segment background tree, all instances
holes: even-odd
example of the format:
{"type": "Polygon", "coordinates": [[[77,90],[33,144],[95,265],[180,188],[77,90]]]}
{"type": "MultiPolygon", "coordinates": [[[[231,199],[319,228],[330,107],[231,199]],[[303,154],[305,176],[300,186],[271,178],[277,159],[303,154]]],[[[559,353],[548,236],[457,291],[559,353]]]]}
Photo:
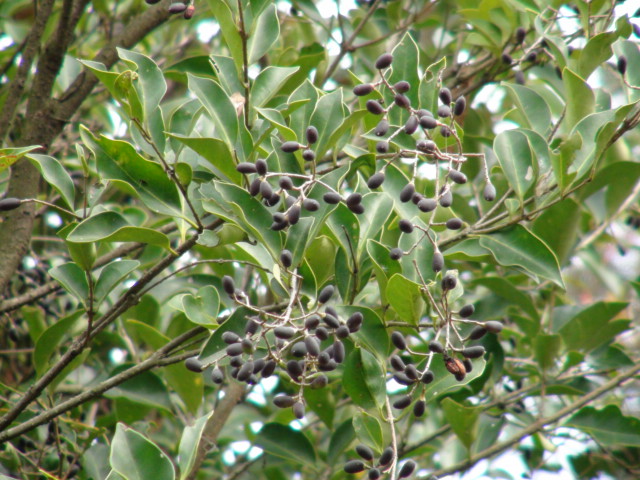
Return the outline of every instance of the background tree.
{"type": "Polygon", "coordinates": [[[0,182],[0,281],[3,339],[0,473],[17,477],[102,479],[289,478],[437,478],[471,469],[500,479],[562,469],[562,476],[632,478],[638,475],[640,436],[635,378],[640,371],[633,312],[637,318],[640,166],[637,161],[640,85],[639,21],[614,2],[471,1],[272,2],[257,0],[180,2],[27,0],[1,3],[0,182]]]}

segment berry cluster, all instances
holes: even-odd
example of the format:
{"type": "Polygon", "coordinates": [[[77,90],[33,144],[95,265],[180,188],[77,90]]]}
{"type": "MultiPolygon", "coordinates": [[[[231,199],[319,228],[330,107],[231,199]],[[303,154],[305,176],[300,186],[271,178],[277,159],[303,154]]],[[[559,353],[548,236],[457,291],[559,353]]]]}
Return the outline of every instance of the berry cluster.
{"type": "MultiPolygon", "coordinates": [[[[192,18],[195,14],[195,6],[192,1],[188,0],[184,2],[175,2],[169,5],[168,10],[169,14],[178,14],[182,13],[184,18],[188,20],[192,18]]],[[[145,0],[147,4],[151,5],[159,3],[162,0],[145,0]]]]}
{"type": "MultiPolygon", "coordinates": [[[[304,388],[320,389],[328,385],[329,379],[325,372],[333,371],[345,360],[346,354],[344,340],[361,328],[364,318],[361,312],[355,312],[344,321],[335,309],[327,304],[334,295],[335,287],[329,284],[321,290],[316,300],[316,308],[301,317],[291,318],[289,309],[284,315],[269,313],[251,305],[246,294],[236,286],[231,276],[224,276],[221,282],[225,292],[239,305],[257,312],[256,316],[248,318],[244,337],[228,330],[222,334],[222,340],[228,345],[222,358],[213,362],[212,381],[218,384],[224,382],[223,362],[231,367],[230,376],[238,381],[253,385],[259,381],[258,374],[263,378],[271,376],[279,366],[287,375],[291,382],[299,387],[295,395],[280,394],[274,398],[274,405],[280,408],[291,408],[298,419],[305,417],[304,388]],[[262,356],[257,358],[257,352],[267,352],[262,356]]],[[[199,372],[212,365],[204,365],[194,357],[186,360],[185,366],[192,371],[199,372]]],[[[279,257],[286,269],[292,265],[292,253],[284,249],[279,257]]]]}
{"type": "MultiPolygon", "coordinates": [[[[347,461],[344,466],[344,472],[352,474],[359,473],[368,469],[367,478],[371,480],[377,480],[390,471],[392,467],[395,454],[393,447],[386,447],[376,462],[374,452],[366,445],[361,444],[355,447],[356,453],[362,458],[347,461]]],[[[398,472],[396,479],[409,478],[413,473],[418,465],[412,460],[408,460],[403,463],[398,472]]]]}

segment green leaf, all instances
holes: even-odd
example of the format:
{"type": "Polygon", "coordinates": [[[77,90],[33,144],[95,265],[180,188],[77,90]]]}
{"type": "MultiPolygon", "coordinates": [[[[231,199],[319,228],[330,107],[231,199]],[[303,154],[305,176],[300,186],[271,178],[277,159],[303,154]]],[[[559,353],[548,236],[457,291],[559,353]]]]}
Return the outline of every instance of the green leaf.
{"type": "Polygon", "coordinates": [[[434,374],[435,378],[432,383],[428,384],[424,390],[424,400],[428,403],[435,398],[444,394],[453,391],[459,390],[483,374],[486,364],[485,358],[481,358],[472,360],[473,370],[465,376],[464,380],[459,381],[447,371],[441,355],[434,355],[433,361],[431,362],[430,369],[434,374]]]}
{"type": "Polygon", "coordinates": [[[215,135],[223,140],[232,152],[237,151],[238,157],[242,160],[246,160],[246,155],[241,146],[237,141],[239,133],[238,120],[236,109],[228,96],[220,86],[213,80],[188,74],[188,80],[189,88],[199,99],[211,117],[215,126],[215,135]]]}
{"type": "Polygon", "coordinates": [[[375,451],[380,452],[384,449],[385,445],[382,428],[378,419],[375,417],[365,412],[361,411],[353,416],[352,422],[355,433],[359,441],[374,449],[375,451]]]}
{"type": "Polygon", "coordinates": [[[284,459],[295,464],[304,464],[312,468],[316,468],[316,453],[310,441],[303,433],[288,426],[277,423],[266,423],[257,435],[254,443],[268,453],[284,459]]]}
{"type": "Polygon", "coordinates": [[[562,346],[562,337],[559,335],[553,335],[537,334],[534,339],[534,350],[536,362],[539,364],[542,370],[548,370],[555,366],[562,346]]]}
{"type": "Polygon", "coordinates": [[[213,286],[209,285],[199,289],[196,295],[187,294],[182,297],[182,302],[186,316],[190,321],[203,326],[213,326],[217,325],[217,319],[220,301],[218,292],[213,286]]]}
{"type": "Polygon", "coordinates": [[[236,166],[229,146],[222,140],[215,138],[188,137],[172,134],[169,135],[193,150],[204,158],[208,163],[203,164],[204,167],[212,170],[215,175],[222,179],[226,179],[235,184],[241,184],[242,178],[242,174],[236,170],[236,166]]]}
{"type": "Polygon", "coordinates": [[[521,125],[524,127],[530,128],[543,135],[547,134],[552,126],[551,112],[544,98],[531,88],[517,84],[505,83],[504,86],[508,88],[517,107],[517,111],[527,120],[528,125],[521,125]]]}
{"type": "Polygon", "coordinates": [[[28,153],[34,150],[41,148],[40,146],[28,146],[30,147],[12,148],[4,148],[0,149],[0,172],[4,171],[12,165],[18,160],[24,156],[28,153]]]}
{"type": "Polygon", "coordinates": [[[57,236],[64,239],[72,259],[79,267],[85,271],[90,271],[92,268],[96,259],[97,252],[96,251],[96,244],[84,244],[71,242],[65,239],[71,231],[77,226],[78,222],[71,222],[64,226],[57,232],[57,236]]]}
{"type": "Polygon", "coordinates": [[[210,364],[226,356],[225,349],[227,345],[222,339],[222,334],[227,331],[236,333],[242,336],[247,323],[247,316],[251,314],[251,311],[243,307],[235,310],[228,319],[219,326],[212,334],[206,342],[198,358],[203,364],[210,364]]]}
{"type": "Polygon", "coordinates": [[[520,307],[532,318],[538,320],[539,318],[539,314],[532,300],[528,295],[517,288],[512,281],[507,278],[492,276],[486,276],[488,277],[478,278],[473,280],[473,285],[481,285],[487,288],[497,295],[520,307]]]}
{"type": "Polygon", "coordinates": [[[401,80],[407,81],[411,86],[410,90],[404,94],[410,99],[412,107],[416,108],[419,103],[419,98],[418,94],[419,90],[420,78],[418,73],[419,59],[419,49],[411,34],[407,32],[402,38],[392,51],[393,58],[392,71],[388,81],[393,84],[401,80]]]}
{"type": "Polygon", "coordinates": [[[389,280],[386,290],[386,297],[392,307],[396,312],[401,320],[413,325],[417,325],[425,309],[425,303],[422,297],[420,285],[409,280],[401,274],[394,274],[389,280]]]}
{"type": "Polygon", "coordinates": [[[147,480],[151,477],[155,480],[175,480],[174,468],[170,460],[160,448],[145,436],[119,422],[111,445],[110,460],[111,468],[128,480],[147,480]]]}
{"type": "Polygon", "coordinates": [[[213,182],[202,187],[201,191],[203,195],[203,205],[204,209],[236,224],[250,235],[267,247],[273,258],[278,258],[282,247],[282,239],[280,233],[271,229],[272,217],[270,212],[259,200],[252,196],[244,189],[237,186],[221,182],[213,182]]]}
{"type": "Polygon", "coordinates": [[[509,130],[500,133],[495,137],[493,148],[506,177],[521,203],[527,190],[532,186],[535,180],[533,162],[533,158],[530,145],[526,135],[517,130],[509,130]]]}
{"type": "Polygon", "coordinates": [[[213,410],[205,415],[195,420],[193,424],[184,428],[179,446],[178,465],[181,473],[180,480],[187,478],[194,466],[197,450],[202,440],[202,435],[205,427],[213,412],[213,410]]]}
{"type": "Polygon", "coordinates": [[[81,135],[85,143],[95,154],[99,175],[106,180],[116,180],[124,182],[130,186],[129,192],[138,195],[148,208],[158,213],[183,218],[180,195],[176,185],[169,178],[160,164],[147,160],[140,155],[129,142],[110,139],[104,136],[96,137],[85,127],[81,127],[81,135]]]}
{"type": "Polygon", "coordinates": [[[95,305],[99,305],[113,289],[117,286],[132,272],[140,265],[140,262],[136,260],[118,260],[107,264],[101,271],[97,282],[94,289],[95,305]]]}
{"type": "Polygon", "coordinates": [[[60,162],[51,156],[38,154],[28,154],[27,156],[33,165],[37,167],[40,172],[47,183],[51,184],[60,194],[62,199],[70,210],[74,210],[75,187],[71,178],[60,162]]]}
{"type": "Polygon", "coordinates": [[[69,262],[53,268],[48,273],[63,286],[63,288],[76,297],[81,303],[86,303],[89,293],[89,288],[85,271],[84,271],[76,264],[72,262],[69,262]]]}
{"type": "Polygon", "coordinates": [[[273,45],[278,39],[280,32],[277,10],[276,6],[272,4],[260,14],[260,16],[254,21],[254,25],[251,32],[249,32],[249,36],[247,48],[248,64],[250,65],[256,62],[262,57],[269,52],[273,45]]]}
{"type": "Polygon", "coordinates": [[[343,378],[342,383],[344,389],[351,398],[355,404],[365,409],[381,408],[384,404],[386,393],[385,374],[380,362],[374,355],[363,349],[356,348],[349,355],[345,363],[343,378]]]}
{"type": "Polygon", "coordinates": [[[338,456],[342,454],[349,446],[355,438],[355,432],[352,423],[352,419],[350,418],[342,423],[332,432],[328,448],[327,461],[329,464],[333,464],[338,460],[338,456]]]}
{"type": "Polygon", "coordinates": [[[572,199],[568,198],[546,209],[533,223],[532,232],[548,245],[558,258],[560,265],[564,265],[569,259],[575,245],[577,237],[579,225],[581,208],[579,204],[572,199]]]}
{"type": "Polygon", "coordinates": [[[580,53],[577,72],[582,78],[587,79],[596,68],[604,64],[613,54],[611,46],[621,36],[627,36],[632,32],[629,23],[623,18],[619,18],[617,22],[615,31],[599,33],[588,39],[587,43],[580,53]]]}
{"type": "Polygon", "coordinates": [[[286,82],[298,69],[298,67],[283,67],[269,66],[260,72],[256,78],[251,89],[251,106],[260,107],[264,106],[278,93],[280,89],[286,82]]]}
{"type": "Polygon", "coordinates": [[[441,403],[442,410],[447,421],[456,435],[466,448],[469,449],[475,440],[477,433],[478,419],[482,409],[481,407],[466,407],[456,402],[450,398],[445,398],[441,403]]]}
{"type": "Polygon", "coordinates": [[[232,12],[225,1],[215,0],[208,0],[208,4],[215,19],[216,19],[219,25],[224,39],[231,54],[231,56],[235,62],[238,75],[242,72],[243,58],[243,54],[242,41],[232,12]]]}
{"type": "Polygon", "coordinates": [[[48,367],[50,359],[61,343],[63,339],[70,338],[83,319],[81,310],[62,318],[47,328],[37,339],[33,353],[33,363],[39,377],[45,373],[48,367]]]}
{"type": "Polygon", "coordinates": [[[554,328],[562,337],[568,350],[587,352],[613,340],[616,335],[626,330],[630,324],[630,320],[613,320],[619,313],[626,308],[628,304],[623,302],[598,302],[581,310],[567,321],[558,329],[554,328]]]}
{"type": "Polygon", "coordinates": [[[321,97],[316,104],[315,109],[309,121],[309,125],[315,126],[320,134],[317,143],[313,146],[317,156],[320,159],[328,149],[332,147],[329,143],[331,135],[342,123],[346,115],[346,108],[343,102],[343,98],[342,89],[338,89],[321,97]]]}
{"type": "Polygon", "coordinates": [[[360,306],[338,306],[336,309],[341,317],[348,318],[357,311],[363,315],[363,321],[361,329],[350,336],[356,339],[356,344],[361,344],[371,353],[378,357],[381,362],[385,362],[389,348],[389,336],[386,328],[379,315],[373,310],[369,308],[360,306]]]}
{"type": "Polygon", "coordinates": [[[581,120],[594,111],[595,103],[595,98],[592,89],[583,78],[568,68],[563,69],[562,77],[566,93],[565,97],[567,101],[565,118],[563,124],[566,129],[570,130],[580,122],[581,120]]]}
{"type": "Polygon", "coordinates": [[[130,66],[137,69],[138,78],[141,84],[142,96],[146,119],[150,117],[154,111],[159,105],[166,92],[167,88],[162,72],[155,62],[149,57],[137,52],[116,47],[119,57],[124,60],[130,66]]]}
{"type": "Polygon", "coordinates": [[[371,239],[367,241],[367,252],[373,263],[373,267],[375,274],[376,281],[378,282],[380,294],[380,300],[382,305],[386,305],[388,301],[386,294],[388,279],[395,274],[401,274],[402,270],[399,262],[395,261],[390,258],[388,247],[374,240],[371,239]]]}
{"type": "Polygon", "coordinates": [[[130,226],[125,218],[116,212],[106,211],[90,217],[82,222],[68,235],[67,239],[72,242],[83,243],[103,241],[124,242],[140,242],[160,246],[172,252],[169,239],[166,235],[156,230],[148,228],[130,226]]]}
{"type": "MultiPolygon", "coordinates": [[[[105,397],[116,399],[122,398],[138,404],[171,412],[172,408],[172,404],[167,390],[161,379],[156,375],[148,370],[137,374],[136,376],[123,382],[104,393],[105,397]]],[[[133,364],[122,364],[111,372],[111,377],[115,376],[125,370],[135,365],[133,364]]]]}
{"type": "Polygon", "coordinates": [[[577,428],[590,435],[601,444],[607,447],[618,447],[622,445],[640,447],[640,420],[635,417],[623,415],[618,406],[614,405],[608,405],[600,410],[590,406],[583,408],[565,422],[564,426],[577,428]]]}
{"type": "Polygon", "coordinates": [[[504,266],[515,266],[523,269],[529,273],[552,281],[564,289],[564,285],[557,258],[545,243],[521,225],[516,225],[511,230],[480,236],[480,245],[490,250],[497,262],[504,266]]]}

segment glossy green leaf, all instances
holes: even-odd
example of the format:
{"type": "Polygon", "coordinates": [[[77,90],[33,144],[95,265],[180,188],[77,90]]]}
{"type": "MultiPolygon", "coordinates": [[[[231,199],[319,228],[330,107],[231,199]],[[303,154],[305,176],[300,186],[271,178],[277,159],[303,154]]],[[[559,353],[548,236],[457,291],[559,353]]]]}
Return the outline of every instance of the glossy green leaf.
{"type": "Polygon", "coordinates": [[[220,301],[218,292],[213,286],[209,285],[199,289],[195,295],[188,294],[182,297],[182,302],[186,316],[194,323],[204,326],[213,326],[217,325],[217,319],[220,301]]]}
{"type": "MultiPolygon", "coordinates": [[[[150,371],[145,371],[125,381],[105,392],[106,397],[115,399],[122,398],[135,403],[154,408],[158,408],[170,412],[172,407],[168,392],[162,380],[154,373],[150,371]]],[[[133,364],[124,364],[119,366],[110,373],[112,377],[133,366],[133,364]]]]}
{"type": "Polygon", "coordinates": [[[128,480],[147,480],[151,478],[158,480],[175,480],[174,468],[169,458],[156,444],[140,433],[118,422],[111,446],[110,459],[111,468],[128,480]]]}
{"type": "Polygon", "coordinates": [[[309,440],[301,431],[292,429],[291,427],[277,423],[267,423],[262,428],[256,437],[255,444],[264,450],[268,453],[284,459],[291,463],[307,465],[311,467],[315,467],[316,457],[316,453],[314,448],[309,440]]]}
{"type": "Polygon", "coordinates": [[[81,127],[81,135],[84,142],[93,152],[96,157],[98,171],[103,180],[116,180],[124,182],[130,186],[130,193],[137,194],[147,207],[158,213],[178,217],[182,217],[182,209],[180,197],[177,187],[169,178],[159,163],[147,160],[140,155],[129,142],[113,140],[103,136],[96,137],[88,129],[81,127]]]}
{"type": "Polygon", "coordinates": [[[208,163],[204,164],[205,168],[209,168],[218,176],[222,179],[226,179],[236,184],[241,184],[242,174],[236,170],[236,166],[231,151],[226,143],[219,139],[215,138],[187,137],[179,135],[171,134],[171,137],[176,139],[183,144],[187,146],[203,157],[208,163]]]}
{"type": "Polygon", "coordinates": [[[329,443],[327,458],[328,464],[334,464],[337,460],[339,455],[343,453],[355,439],[355,432],[352,423],[352,419],[350,418],[339,425],[332,433],[329,443]]]}
{"type": "Polygon", "coordinates": [[[95,304],[99,305],[113,289],[117,286],[132,272],[140,265],[140,262],[136,260],[124,260],[124,259],[107,264],[101,271],[95,286],[94,288],[95,304]]]}
{"type": "Polygon", "coordinates": [[[240,335],[244,335],[244,331],[247,323],[247,316],[251,314],[251,311],[243,307],[235,310],[228,319],[221,324],[211,335],[202,349],[198,359],[204,364],[212,363],[220,359],[226,355],[225,351],[226,345],[222,339],[222,334],[227,331],[231,331],[240,335]]]}
{"type": "Polygon", "coordinates": [[[385,376],[379,360],[374,355],[363,349],[356,348],[349,355],[345,363],[343,378],[342,383],[344,389],[351,398],[355,404],[367,410],[376,408],[381,408],[384,404],[386,391],[385,376]]]}
{"type": "Polygon", "coordinates": [[[196,455],[199,446],[203,440],[202,437],[203,431],[213,412],[212,411],[194,421],[193,425],[189,425],[184,428],[179,445],[178,465],[180,469],[180,480],[186,479],[190,473],[195,463],[196,455]]]}
{"type": "Polygon", "coordinates": [[[86,273],[76,264],[71,262],[52,268],[48,273],[63,286],[63,288],[76,297],[81,303],[86,303],[89,293],[89,288],[86,273]]]}
{"type": "Polygon", "coordinates": [[[566,421],[565,426],[577,428],[593,437],[601,444],[608,447],[618,447],[621,445],[640,447],[640,420],[632,416],[624,416],[617,405],[609,405],[600,409],[590,406],[584,407],[566,421]]]}
{"type": "Polygon", "coordinates": [[[115,212],[107,211],[90,217],[82,222],[68,235],[67,239],[74,242],[81,243],[104,241],[123,242],[129,241],[147,243],[151,245],[156,245],[171,250],[169,238],[164,234],[156,230],[148,228],[130,226],[126,219],[121,215],[115,212]]]}
{"type": "Polygon", "coordinates": [[[343,102],[342,93],[342,89],[338,89],[333,92],[326,94],[319,99],[309,121],[309,125],[315,126],[320,134],[317,142],[314,146],[314,150],[319,158],[330,148],[329,139],[331,135],[341,124],[346,116],[346,108],[343,102]]]}
{"type": "Polygon", "coordinates": [[[214,17],[220,26],[221,32],[227,46],[235,62],[238,76],[242,70],[243,58],[242,40],[232,12],[227,3],[228,2],[217,0],[208,0],[208,4],[214,17]]]}
{"type": "Polygon", "coordinates": [[[505,266],[513,266],[521,268],[530,274],[550,280],[564,289],[564,285],[557,258],[545,243],[521,225],[517,225],[509,230],[480,237],[480,244],[491,252],[498,263],[505,266]]]}
{"type": "Polygon", "coordinates": [[[582,78],[587,79],[595,69],[605,63],[612,55],[612,44],[621,36],[628,37],[631,32],[631,28],[628,22],[623,18],[619,18],[616,24],[616,30],[614,31],[600,33],[589,38],[587,43],[580,53],[577,72],[582,78]]]}
{"type": "MultiPolygon", "coordinates": [[[[418,70],[420,61],[419,56],[419,49],[411,34],[407,32],[397,44],[391,52],[393,56],[392,72],[389,78],[390,83],[393,84],[401,80],[405,80],[411,85],[411,89],[405,94],[410,100],[413,107],[417,108],[419,100],[418,94],[420,81],[418,70]]],[[[400,109],[393,109],[396,111],[400,109]]]]}
{"type": "Polygon", "coordinates": [[[354,431],[359,441],[364,444],[369,446],[377,452],[381,452],[385,448],[385,444],[382,427],[379,420],[375,417],[362,410],[353,416],[352,422],[354,431]]]}
{"type": "Polygon", "coordinates": [[[508,130],[498,134],[494,141],[494,150],[505,175],[509,182],[510,187],[514,190],[521,202],[524,198],[526,192],[532,186],[535,179],[533,165],[533,158],[530,145],[526,136],[521,132],[517,130],[508,130]]]}
{"type": "Polygon", "coordinates": [[[189,87],[202,103],[211,117],[215,126],[215,130],[214,135],[222,139],[227,145],[232,152],[237,151],[239,157],[243,160],[247,157],[237,141],[239,133],[238,120],[236,109],[228,96],[220,86],[219,84],[212,80],[188,74],[189,87]]]}
{"type": "Polygon", "coordinates": [[[430,365],[430,370],[434,373],[435,379],[425,387],[424,394],[424,398],[427,403],[431,402],[435,398],[460,389],[482,375],[486,365],[485,359],[481,358],[472,360],[473,370],[465,376],[464,380],[458,381],[451,373],[447,371],[441,355],[435,355],[430,365]]]}
{"type": "Polygon", "coordinates": [[[254,21],[254,25],[251,32],[249,32],[249,38],[247,48],[248,64],[250,65],[256,62],[271,49],[274,44],[278,39],[280,32],[277,8],[273,3],[259,15],[260,16],[254,21]]]}
{"type": "Polygon", "coordinates": [[[18,160],[30,152],[31,152],[41,147],[39,146],[28,146],[30,147],[10,148],[0,148],[0,172],[4,171],[12,165],[18,160]]]}
{"type": "Polygon", "coordinates": [[[547,335],[539,333],[534,339],[534,350],[535,358],[542,370],[546,370],[550,369],[556,365],[562,345],[562,337],[559,335],[547,335]]]}
{"type": "Polygon", "coordinates": [[[548,245],[558,258],[560,265],[564,265],[569,259],[575,245],[577,239],[581,208],[579,204],[572,199],[566,199],[545,210],[533,223],[532,232],[548,245]]]}
{"type": "Polygon", "coordinates": [[[280,89],[287,81],[298,69],[298,67],[281,67],[269,66],[260,72],[256,78],[251,89],[251,102],[252,106],[259,107],[265,106],[279,91],[280,89]]]}
{"type": "Polygon", "coordinates": [[[386,292],[389,278],[396,274],[400,274],[402,270],[400,266],[400,263],[390,258],[388,247],[374,240],[370,239],[367,242],[367,252],[373,263],[373,265],[380,292],[380,300],[383,305],[388,303],[386,292]]]}
{"type": "Polygon", "coordinates": [[[389,348],[389,336],[386,328],[379,315],[373,310],[369,308],[355,305],[356,306],[340,306],[336,308],[339,314],[345,318],[349,318],[353,314],[357,312],[361,313],[364,317],[361,329],[350,336],[355,339],[356,344],[360,344],[377,357],[382,362],[386,361],[387,355],[389,348]]]}
{"type": "Polygon", "coordinates": [[[159,105],[167,90],[166,84],[162,72],[155,62],[149,57],[138,52],[128,50],[121,48],[117,48],[118,54],[123,60],[132,67],[137,68],[138,79],[140,83],[142,92],[142,99],[147,119],[159,105]]]}
{"type": "Polygon", "coordinates": [[[386,290],[386,297],[392,307],[396,312],[401,320],[413,325],[417,325],[425,309],[425,303],[420,292],[421,286],[418,284],[409,280],[401,274],[395,274],[389,279],[386,290]]]}
{"type": "Polygon", "coordinates": [[[627,303],[619,302],[599,302],[579,311],[556,331],[562,336],[567,349],[572,350],[587,352],[605,343],[612,341],[616,335],[626,330],[630,324],[630,320],[618,320],[614,318],[627,306],[627,303]]]}
{"type": "Polygon", "coordinates": [[[42,332],[36,341],[33,353],[33,363],[38,376],[42,376],[46,371],[48,367],[50,359],[61,344],[62,340],[70,337],[84,320],[81,311],[77,311],[72,314],[62,318],[42,332]]]}
{"type": "Polygon", "coordinates": [[[65,169],[60,162],[51,156],[47,155],[29,153],[27,156],[31,161],[39,170],[45,180],[59,192],[63,200],[69,209],[74,210],[75,188],[73,181],[65,169]]]}
{"type": "Polygon", "coordinates": [[[532,318],[537,320],[540,316],[530,296],[518,289],[510,279],[496,276],[488,276],[472,280],[474,285],[481,285],[487,288],[495,294],[518,306],[532,318]]]}
{"type": "Polygon", "coordinates": [[[564,127],[570,130],[588,115],[594,112],[595,98],[591,88],[582,77],[568,68],[564,68],[562,77],[566,93],[566,97],[567,101],[565,118],[563,124],[564,127]]]}
{"type": "Polygon", "coordinates": [[[544,98],[534,90],[528,87],[516,84],[508,83],[503,85],[510,91],[513,100],[517,107],[518,112],[525,117],[529,125],[523,125],[523,127],[530,128],[543,135],[547,134],[552,126],[551,112],[544,98]]]}
{"type": "Polygon", "coordinates": [[[464,406],[449,398],[445,398],[441,403],[442,410],[447,421],[458,438],[468,450],[477,437],[478,420],[482,407],[470,407],[464,406]]]}

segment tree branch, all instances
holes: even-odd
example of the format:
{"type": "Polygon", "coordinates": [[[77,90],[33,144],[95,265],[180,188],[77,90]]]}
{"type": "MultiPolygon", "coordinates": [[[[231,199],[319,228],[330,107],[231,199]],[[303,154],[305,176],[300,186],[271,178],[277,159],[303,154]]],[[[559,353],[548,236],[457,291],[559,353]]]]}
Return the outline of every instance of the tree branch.
{"type": "Polygon", "coordinates": [[[37,427],[78,406],[83,404],[125,381],[153,368],[167,365],[181,361],[187,356],[191,356],[192,352],[169,358],[166,356],[182,343],[207,330],[202,327],[196,327],[173,339],[155,352],[148,358],[140,363],[77,395],[12,428],[0,433],[0,444],[11,439],[19,436],[37,427]]]}
{"type": "Polygon", "coordinates": [[[431,475],[438,477],[451,474],[465,470],[471,467],[481,460],[498,454],[518,443],[525,438],[541,430],[548,425],[556,422],[562,418],[574,412],[593,401],[597,398],[617,387],[634,376],[640,373],[640,364],[636,364],[635,366],[592,391],[582,396],[574,402],[559,410],[555,414],[539,419],[509,439],[494,445],[470,457],[466,460],[457,464],[434,471],[431,475]]]}

